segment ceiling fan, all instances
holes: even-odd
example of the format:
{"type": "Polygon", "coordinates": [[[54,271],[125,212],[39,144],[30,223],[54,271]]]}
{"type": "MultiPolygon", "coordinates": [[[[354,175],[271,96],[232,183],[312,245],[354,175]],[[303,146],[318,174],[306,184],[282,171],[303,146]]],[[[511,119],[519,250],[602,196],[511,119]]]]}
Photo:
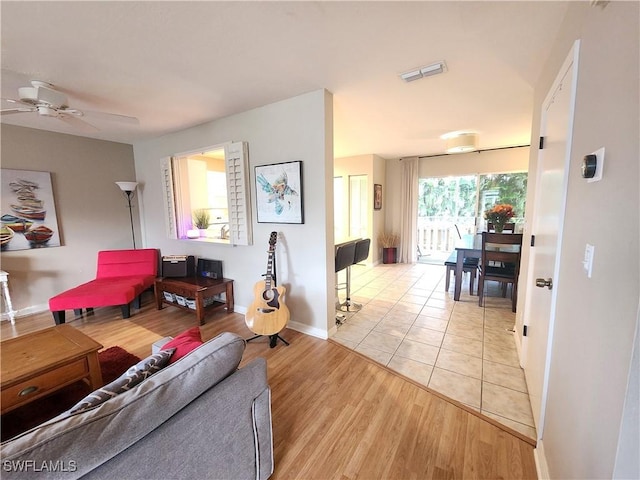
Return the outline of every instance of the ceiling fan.
{"type": "Polygon", "coordinates": [[[1,99],[18,106],[0,110],[0,115],[24,113],[34,113],[46,117],[54,117],[77,128],[88,131],[96,131],[99,129],[85,120],[81,117],[89,116],[108,120],[134,124],[140,123],[137,118],[123,115],[74,109],[68,106],[67,95],[55,89],[53,85],[43,81],[31,80],[31,87],[19,87],[18,92],[19,99],[1,99]]]}

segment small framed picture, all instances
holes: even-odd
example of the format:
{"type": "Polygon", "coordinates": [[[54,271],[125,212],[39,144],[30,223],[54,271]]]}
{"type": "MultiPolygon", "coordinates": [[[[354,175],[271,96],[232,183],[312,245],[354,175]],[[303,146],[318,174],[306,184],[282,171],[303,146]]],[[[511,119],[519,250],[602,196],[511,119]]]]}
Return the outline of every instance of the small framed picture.
{"type": "Polygon", "coordinates": [[[259,166],[255,166],[257,222],[262,223],[285,223],[300,224],[304,223],[303,210],[302,171],[302,160],[290,162],[259,166]]]}
{"type": "Polygon", "coordinates": [[[379,211],[382,207],[382,185],[380,184],[374,184],[374,209],[379,211]]]}

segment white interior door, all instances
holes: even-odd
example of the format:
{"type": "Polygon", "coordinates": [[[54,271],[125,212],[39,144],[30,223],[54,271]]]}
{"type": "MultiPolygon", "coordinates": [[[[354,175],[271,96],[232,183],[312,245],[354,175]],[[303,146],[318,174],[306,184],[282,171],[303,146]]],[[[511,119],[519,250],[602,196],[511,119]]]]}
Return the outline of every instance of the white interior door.
{"type": "Polygon", "coordinates": [[[530,251],[528,283],[524,322],[527,327],[527,336],[523,338],[523,348],[526,341],[524,368],[538,439],[542,438],[552,339],[557,293],[557,288],[542,286],[536,289],[536,279],[551,280],[552,284],[558,281],[559,263],[557,253],[561,243],[570,155],[576,81],[578,44],[576,43],[559,73],[543,105],[540,131],[545,144],[539,152],[536,183],[535,205],[531,231],[535,242],[530,251]]]}
{"type": "Polygon", "coordinates": [[[370,209],[368,179],[368,175],[349,175],[349,238],[365,238],[369,237],[368,216],[370,209]]]}

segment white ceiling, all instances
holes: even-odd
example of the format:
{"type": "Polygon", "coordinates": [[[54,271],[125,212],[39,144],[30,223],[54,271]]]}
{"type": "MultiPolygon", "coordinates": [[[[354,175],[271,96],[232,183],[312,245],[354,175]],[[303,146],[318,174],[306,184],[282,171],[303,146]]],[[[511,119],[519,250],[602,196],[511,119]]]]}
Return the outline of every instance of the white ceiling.
{"type": "Polygon", "coordinates": [[[146,2],[15,2],[3,0],[1,4],[1,97],[17,99],[17,89],[35,79],[49,82],[68,95],[70,108],[109,112],[137,117],[141,124],[132,126],[95,118],[90,121],[101,130],[93,135],[80,132],[58,120],[27,113],[2,116],[4,123],[129,143],[158,136],[322,88],[334,93],[335,157],[375,153],[385,158],[443,153],[445,143],[439,135],[456,130],[478,131],[480,149],[529,144],[533,90],[569,2],[466,2],[462,1],[382,2],[146,2]],[[398,74],[441,60],[447,62],[447,73],[406,84],[399,79],[398,74]]]}

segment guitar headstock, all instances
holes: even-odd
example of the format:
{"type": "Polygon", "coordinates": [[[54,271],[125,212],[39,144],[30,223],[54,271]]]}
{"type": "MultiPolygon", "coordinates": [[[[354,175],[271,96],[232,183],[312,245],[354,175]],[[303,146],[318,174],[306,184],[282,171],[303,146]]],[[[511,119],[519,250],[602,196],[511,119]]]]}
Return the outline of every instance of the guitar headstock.
{"type": "Polygon", "coordinates": [[[275,232],[271,232],[269,241],[270,249],[272,249],[275,247],[277,239],[277,232],[273,231],[275,232]]]}

